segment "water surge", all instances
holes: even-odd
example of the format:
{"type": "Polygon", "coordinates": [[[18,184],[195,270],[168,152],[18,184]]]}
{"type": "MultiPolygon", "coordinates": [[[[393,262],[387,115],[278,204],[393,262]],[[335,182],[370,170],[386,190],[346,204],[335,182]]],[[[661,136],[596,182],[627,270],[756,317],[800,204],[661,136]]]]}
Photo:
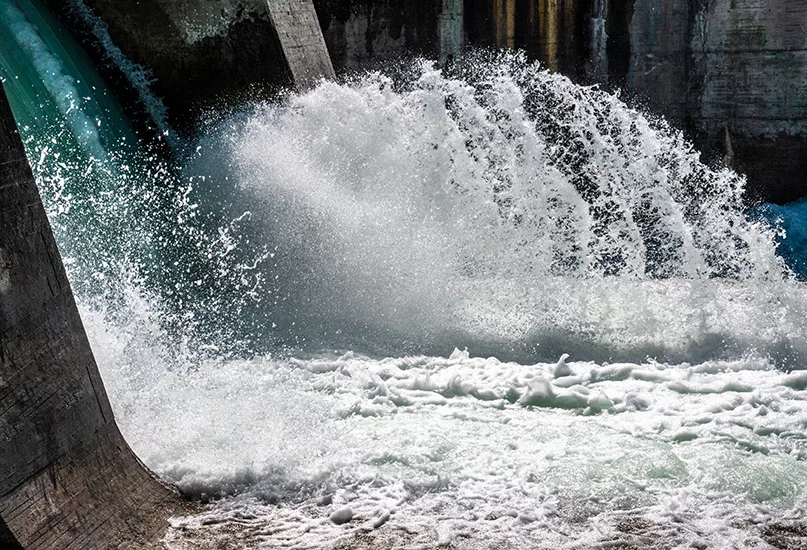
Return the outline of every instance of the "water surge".
{"type": "Polygon", "coordinates": [[[249,205],[254,225],[271,248],[272,317],[277,337],[309,347],[358,348],[372,353],[433,352],[455,345],[502,357],[550,359],[571,348],[583,358],[603,360],[611,358],[692,360],[741,355],[749,350],[801,358],[805,346],[799,339],[803,303],[783,297],[799,293],[776,250],[773,229],[744,215],[741,199],[744,180],[729,170],[715,171],[700,163],[696,151],[662,121],[650,119],[596,88],[581,88],[516,56],[472,60],[454,75],[417,63],[402,83],[381,75],[369,75],[347,85],[329,84],[280,105],[262,105],[219,126],[202,140],[203,153],[193,166],[214,173],[220,165],[236,199],[249,205]]]}
{"type": "Polygon", "coordinates": [[[805,521],[806,292],[776,252],[777,229],[742,210],[743,177],[705,166],[679,132],[596,88],[580,87],[516,55],[476,54],[445,70],[419,59],[390,74],[368,74],[228,112],[201,124],[197,141],[177,163],[163,160],[136,136],[88,63],[36,2],[0,1],[0,65],[120,428],[141,459],[188,494],[210,504],[201,515],[175,519],[166,540],[171,548],[244,547],[448,547],[561,548],[631,546],[760,548],[794,540],[805,521]]]}

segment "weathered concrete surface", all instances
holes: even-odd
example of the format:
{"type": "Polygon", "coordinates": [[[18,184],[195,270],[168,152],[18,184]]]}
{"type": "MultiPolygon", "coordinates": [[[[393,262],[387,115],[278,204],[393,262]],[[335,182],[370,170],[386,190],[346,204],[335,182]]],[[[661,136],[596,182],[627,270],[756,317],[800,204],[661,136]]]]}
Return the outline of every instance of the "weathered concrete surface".
{"type": "Polygon", "coordinates": [[[435,59],[439,57],[442,45],[449,50],[452,46],[445,41],[453,39],[447,34],[441,34],[441,28],[453,34],[454,39],[459,39],[458,28],[448,29],[441,25],[453,25],[462,9],[462,0],[409,0],[405,2],[392,0],[314,0],[326,41],[336,70],[356,70],[378,66],[393,59],[410,55],[421,55],[435,59]]]}
{"type": "MultiPolygon", "coordinates": [[[[732,160],[732,165],[748,174],[751,196],[784,202],[807,194],[807,66],[807,0],[504,0],[312,0],[336,71],[388,66],[390,59],[414,54],[446,59],[465,46],[519,47],[551,68],[584,83],[601,83],[625,91],[625,96],[664,115],[689,135],[710,161],[732,160]]],[[[276,30],[270,20],[265,0],[83,0],[107,23],[112,40],[134,61],[153,70],[155,92],[166,99],[173,124],[181,126],[206,105],[248,97],[265,97],[276,86],[292,83],[276,30]]],[[[71,1],[48,0],[55,10],[69,14],[71,1]]]]}
{"type": "Polygon", "coordinates": [[[5,95],[0,86],[0,542],[27,549],[87,549],[118,548],[126,542],[128,548],[151,548],[162,535],[169,515],[183,507],[179,494],[155,478],[137,459],[119,433],[72,295],[61,260],[5,95]]]}
{"type": "Polygon", "coordinates": [[[439,30],[440,60],[443,62],[461,55],[465,43],[464,20],[464,0],[442,0],[442,7],[439,19],[439,30]]]}
{"type": "Polygon", "coordinates": [[[662,3],[651,0],[633,0],[627,18],[629,51],[623,51],[627,69],[624,80],[625,88],[687,131],[710,160],[725,160],[749,176],[749,199],[785,202],[807,194],[807,182],[803,176],[807,168],[807,3],[802,0],[672,0],[662,3]]]}
{"type": "Polygon", "coordinates": [[[748,175],[749,200],[772,200],[781,203],[807,195],[807,70],[807,3],[803,0],[554,0],[466,0],[466,19],[469,43],[521,48],[551,68],[583,82],[598,82],[625,91],[627,97],[666,116],[672,123],[685,130],[704,153],[707,161],[726,162],[748,175]]]}
{"type": "MultiPolygon", "coordinates": [[[[278,89],[292,84],[291,74],[285,62],[279,39],[269,18],[265,0],[82,0],[92,14],[100,17],[107,28],[110,38],[129,60],[146,68],[154,79],[152,89],[157,96],[163,98],[168,108],[169,122],[181,133],[192,129],[199,114],[207,108],[236,103],[244,99],[268,97],[278,89]]],[[[137,104],[137,94],[130,89],[126,79],[106,54],[104,47],[96,41],[91,32],[93,22],[86,19],[81,10],[74,9],[75,1],[43,0],[80,39],[120,96],[129,104],[137,104]]]]}
{"type": "Polygon", "coordinates": [[[686,61],[690,58],[688,39],[690,31],[689,0],[668,0],[663,7],[653,0],[635,0],[632,16],[627,25],[627,36],[629,51],[620,53],[629,55],[625,62],[626,73],[622,75],[611,74],[611,78],[616,78],[619,85],[625,85],[627,89],[650,101],[651,107],[661,111],[670,119],[678,123],[685,121],[690,109],[689,65],[686,61]]]}
{"type": "Polygon", "coordinates": [[[702,141],[717,147],[723,142],[724,153],[733,152],[736,167],[748,174],[752,193],[781,202],[807,194],[807,54],[807,2],[799,0],[702,0],[697,32],[693,33],[693,58],[699,62],[692,79],[693,89],[699,92],[693,99],[693,124],[702,141]],[[727,152],[726,133],[732,150],[727,152]]]}
{"type": "MultiPolygon", "coordinates": [[[[598,42],[595,38],[595,0],[465,0],[465,20],[468,43],[474,45],[493,46],[525,50],[530,57],[539,59],[551,70],[562,72],[576,78],[584,76],[591,49],[598,42]]],[[[599,37],[604,40],[606,34],[601,30],[599,37]]]]}
{"type": "Polygon", "coordinates": [[[270,17],[280,41],[285,58],[296,86],[300,88],[308,88],[321,78],[333,79],[335,76],[334,69],[322,33],[313,3],[309,0],[267,0],[270,17]]]}

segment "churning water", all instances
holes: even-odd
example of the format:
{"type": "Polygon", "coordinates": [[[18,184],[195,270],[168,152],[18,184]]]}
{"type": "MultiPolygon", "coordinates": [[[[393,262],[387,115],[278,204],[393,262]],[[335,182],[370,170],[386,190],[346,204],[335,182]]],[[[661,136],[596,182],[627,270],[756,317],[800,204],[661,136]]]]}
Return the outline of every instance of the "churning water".
{"type": "MultiPolygon", "coordinates": [[[[3,66],[6,84],[20,72],[45,85],[37,97],[53,124],[23,123],[23,134],[119,424],[131,446],[149,466],[210,506],[198,516],[175,519],[166,540],[171,548],[432,548],[763,548],[780,547],[804,534],[807,482],[807,329],[807,293],[776,254],[776,229],[743,214],[741,176],[705,167],[680,134],[596,88],[580,87],[514,55],[477,55],[446,71],[419,60],[390,76],[371,74],[210,118],[178,164],[157,160],[127,134],[108,132],[122,123],[91,114],[72,74],[18,2],[3,1],[2,25],[17,24],[18,34],[2,33],[3,49],[54,61],[3,66]],[[76,113],[95,123],[99,147],[73,147],[60,134],[85,145],[92,135],[76,113]]],[[[14,108],[19,117],[27,92],[23,85],[14,108]]]]}

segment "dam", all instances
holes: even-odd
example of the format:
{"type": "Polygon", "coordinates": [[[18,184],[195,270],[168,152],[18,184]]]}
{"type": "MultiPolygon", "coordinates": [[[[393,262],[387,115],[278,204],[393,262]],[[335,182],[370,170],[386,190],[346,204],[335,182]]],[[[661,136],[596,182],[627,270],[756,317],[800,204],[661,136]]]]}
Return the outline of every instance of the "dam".
{"type": "MultiPolygon", "coordinates": [[[[571,3],[548,19],[542,3],[441,2],[416,14],[402,9],[397,33],[386,5],[374,11],[315,2],[295,17],[293,1],[232,12],[230,4],[140,2],[139,6],[72,3],[72,17],[41,1],[5,0],[0,6],[0,65],[10,106],[0,109],[0,252],[0,321],[3,491],[0,500],[0,543],[13,548],[528,548],[681,547],[798,548],[805,542],[807,291],[780,246],[784,227],[748,209],[747,178],[722,162],[707,163],[676,123],[629,104],[610,88],[582,85],[561,74],[577,50],[560,39],[568,29],[597,19],[571,3]],[[253,67],[270,86],[255,88],[238,65],[188,68],[185,86],[162,69],[153,48],[172,46],[178,65],[227,40],[244,55],[267,55],[271,66],[253,67]],[[149,15],[175,22],[164,44],[133,48],[117,24],[149,15]],[[401,57],[351,74],[345,65],[409,43],[431,47],[431,56],[401,57]],[[247,52],[236,29],[264,29],[271,39],[247,52]],[[219,70],[228,76],[206,84],[200,74],[219,70]],[[238,73],[244,94],[226,89],[238,73]],[[486,40],[506,49],[473,49],[486,40]]],[[[605,43],[619,35],[614,2],[605,35],[605,43]]],[[[644,8],[636,1],[629,28],[636,38],[644,8]]],[[[620,73],[614,48],[600,71],[620,73]]]]}
{"type": "Polygon", "coordinates": [[[2,448],[3,482],[0,492],[0,538],[10,548],[96,548],[100,545],[117,546],[125,541],[146,544],[167,527],[165,513],[180,510],[179,497],[140,464],[119,433],[76,308],[73,297],[10,110],[4,94],[0,98],[0,211],[2,215],[2,262],[0,274],[3,385],[2,400],[2,448]]]}
{"type": "MultiPolygon", "coordinates": [[[[12,111],[0,84],[0,235],[0,296],[0,357],[2,392],[0,425],[4,440],[0,453],[3,481],[0,491],[0,547],[13,549],[96,548],[150,548],[157,544],[168,526],[168,516],[193,509],[178,492],[149,471],[132,452],[119,431],[78,312],[12,111]]],[[[287,37],[319,36],[319,43],[298,42],[285,50],[295,81],[308,85],[314,77],[334,74],[318,28],[311,32],[313,5],[291,2],[273,15],[287,30],[287,37]],[[303,17],[295,18],[300,8],[296,4],[303,4],[303,17]],[[317,66],[309,58],[316,55],[317,66]]],[[[108,160],[102,150],[89,149],[103,161],[108,160]]]]}

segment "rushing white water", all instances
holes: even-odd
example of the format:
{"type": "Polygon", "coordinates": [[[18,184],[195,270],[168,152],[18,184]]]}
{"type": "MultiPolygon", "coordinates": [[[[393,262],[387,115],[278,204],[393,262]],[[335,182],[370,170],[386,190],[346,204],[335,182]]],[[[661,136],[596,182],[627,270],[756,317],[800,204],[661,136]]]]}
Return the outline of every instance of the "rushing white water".
{"type": "Polygon", "coordinates": [[[708,170],[680,135],[624,106],[618,99],[595,89],[586,89],[511,57],[482,62],[453,80],[427,65],[399,89],[385,76],[372,75],[347,86],[330,83],[279,106],[264,106],[209,135],[203,146],[218,153],[208,161],[203,153],[195,170],[226,163],[226,175],[273,251],[273,321],[281,338],[287,332],[308,346],[357,347],[378,353],[440,351],[453,344],[509,357],[550,359],[570,350],[575,358],[604,360],[613,358],[691,360],[742,355],[749,349],[798,357],[804,352],[802,302],[781,299],[793,289],[767,226],[747,220],[740,205],[743,180],[733,173],[708,170]]]}
{"type": "Polygon", "coordinates": [[[260,106],[208,128],[186,170],[249,209],[252,238],[268,247],[266,284],[259,287],[276,342],[297,346],[242,359],[182,360],[141,335],[149,325],[149,300],[132,307],[144,321],[128,333],[109,328],[99,312],[84,312],[123,430],[140,457],[191,495],[215,502],[200,516],[176,519],[167,540],[172,548],[259,547],[528,548],[635,547],[682,548],[770,548],[804,541],[807,390],[804,368],[806,290],[793,281],[775,254],[773,230],[745,218],[741,208],[742,178],[706,168],[679,135],[598,90],[581,88],[513,57],[500,57],[450,77],[424,63],[398,82],[373,74],[346,84],[328,84],[279,104],[260,106]]]}
{"type": "MultiPolygon", "coordinates": [[[[742,177],[705,167],[679,134],[596,89],[579,87],[516,56],[473,57],[449,72],[417,62],[393,80],[376,73],[224,117],[201,129],[198,149],[179,170],[130,149],[110,151],[113,141],[98,135],[106,157],[63,151],[32,125],[23,132],[118,422],[131,446],[150,467],[208,505],[199,515],[175,519],[166,540],[171,548],[610,548],[779,548],[804,542],[807,479],[806,289],[794,281],[775,253],[774,231],[741,211],[742,177]]],[[[50,94],[70,93],[69,71],[61,69],[50,94]]],[[[38,32],[11,10],[2,21],[38,32]]],[[[20,49],[47,60],[47,48],[20,49]]],[[[22,72],[36,62],[2,67],[22,72]]]]}

